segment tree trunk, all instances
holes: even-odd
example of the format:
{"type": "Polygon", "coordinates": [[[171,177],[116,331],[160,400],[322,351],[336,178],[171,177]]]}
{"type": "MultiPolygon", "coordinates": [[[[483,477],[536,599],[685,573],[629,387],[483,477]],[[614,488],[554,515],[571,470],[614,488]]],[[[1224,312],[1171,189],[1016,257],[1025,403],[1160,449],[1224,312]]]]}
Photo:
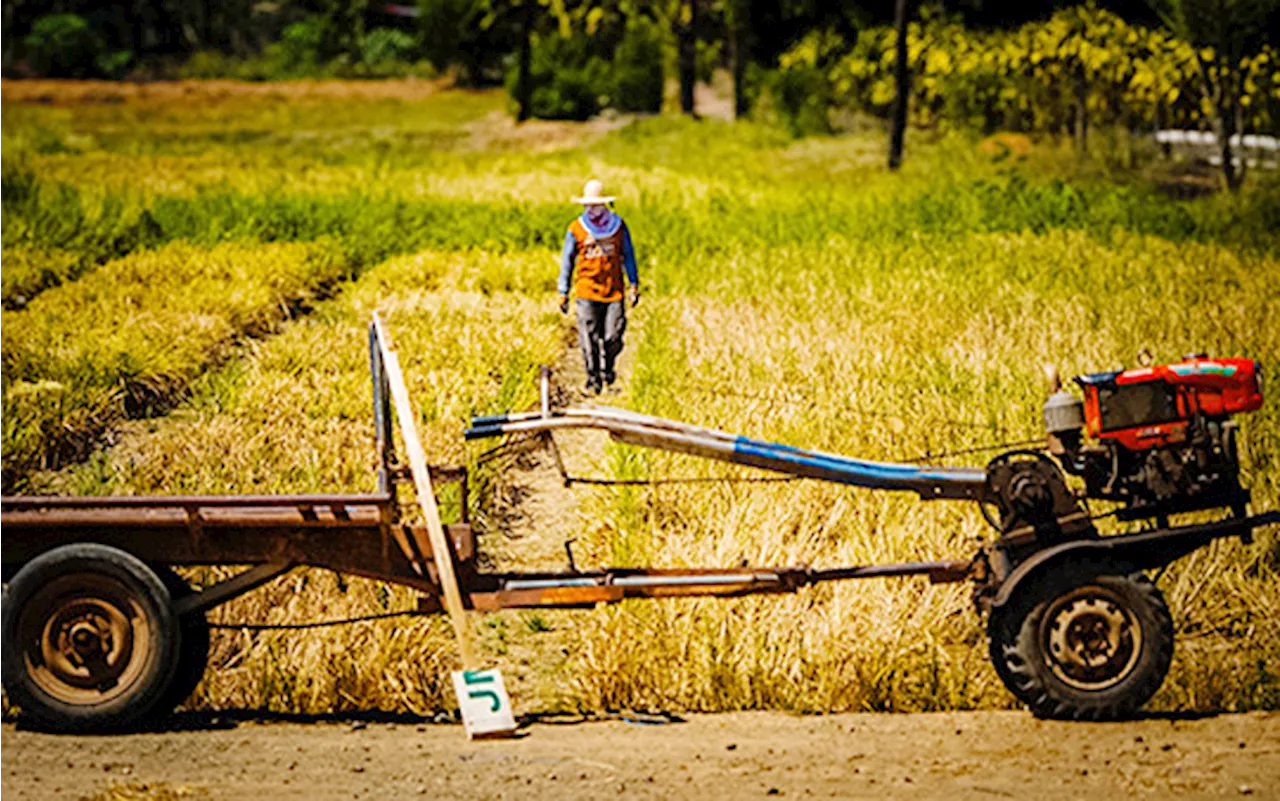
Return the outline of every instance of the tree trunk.
{"type": "Polygon", "coordinates": [[[0,30],[4,31],[0,39],[0,56],[3,69],[7,74],[14,56],[17,52],[15,45],[15,37],[12,33],[17,13],[16,3],[6,3],[0,9],[0,30]]]}
{"type": "Polygon", "coordinates": [[[892,107],[888,166],[890,170],[896,170],[901,166],[903,151],[910,87],[910,75],[908,70],[907,31],[907,15],[906,0],[895,0],[896,55],[894,75],[895,79],[895,95],[892,107]]]}
{"type": "Polygon", "coordinates": [[[748,4],[743,0],[739,0],[733,10],[733,18],[729,33],[730,37],[730,50],[733,87],[734,115],[736,120],[744,118],[749,111],[749,103],[746,92],[745,79],[747,62],[749,56],[747,42],[749,27],[747,16],[748,4]]]}
{"type": "MultiPolygon", "coordinates": [[[[1154,128],[1157,133],[1167,128],[1167,116],[1164,101],[1162,100],[1157,102],[1155,109],[1154,128]]],[[[1166,141],[1159,144],[1159,149],[1164,159],[1168,160],[1172,160],[1172,146],[1170,142],[1166,141]]]]}
{"type": "Polygon", "coordinates": [[[517,114],[517,123],[524,122],[531,117],[532,84],[531,71],[531,41],[534,24],[534,10],[535,0],[524,0],[522,12],[520,48],[518,58],[516,90],[517,114]]]}
{"type": "Polygon", "coordinates": [[[1212,125],[1218,148],[1224,182],[1228,190],[1234,192],[1241,186],[1241,176],[1235,167],[1231,142],[1231,138],[1236,132],[1236,113],[1239,97],[1233,93],[1232,80],[1235,74],[1228,59],[1219,54],[1215,54],[1216,77],[1204,60],[1197,59],[1200,68],[1203,90],[1211,100],[1214,111],[1212,125]]]}
{"type": "Polygon", "coordinates": [[[1087,149],[1089,121],[1088,106],[1088,84],[1083,67],[1077,70],[1075,91],[1076,95],[1075,138],[1077,147],[1080,153],[1085,153],[1087,149]]]}
{"type": "Polygon", "coordinates": [[[681,13],[677,16],[678,68],[680,87],[680,103],[682,112],[696,118],[694,95],[696,76],[696,44],[697,0],[682,0],[681,13]]]}
{"type": "Polygon", "coordinates": [[[1222,169],[1224,181],[1229,191],[1234,192],[1240,188],[1241,181],[1234,162],[1231,138],[1236,134],[1235,114],[1229,107],[1229,101],[1224,96],[1215,107],[1217,112],[1214,119],[1214,132],[1218,141],[1219,155],[1222,161],[1222,169]]]}

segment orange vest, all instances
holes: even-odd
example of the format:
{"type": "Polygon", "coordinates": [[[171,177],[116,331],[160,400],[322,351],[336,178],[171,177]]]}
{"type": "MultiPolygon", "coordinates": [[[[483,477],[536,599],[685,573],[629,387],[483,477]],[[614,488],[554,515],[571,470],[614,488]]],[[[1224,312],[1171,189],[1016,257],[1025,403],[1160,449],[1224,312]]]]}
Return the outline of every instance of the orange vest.
{"type": "Polygon", "coordinates": [[[574,285],[576,298],[605,302],[622,301],[624,288],[623,263],[623,242],[624,224],[620,223],[616,231],[608,237],[596,238],[589,233],[579,218],[569,225],[576,242],[575,265],[576,274],[574,285]]]}

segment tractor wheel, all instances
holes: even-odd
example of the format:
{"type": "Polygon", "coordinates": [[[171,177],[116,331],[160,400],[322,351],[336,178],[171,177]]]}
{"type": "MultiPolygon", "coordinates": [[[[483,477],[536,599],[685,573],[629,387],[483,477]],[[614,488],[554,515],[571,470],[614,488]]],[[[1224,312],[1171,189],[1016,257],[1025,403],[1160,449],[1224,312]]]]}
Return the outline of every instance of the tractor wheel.
{"type": "Polygon", "coordinates": [[[1007,659],[1015,647],[1021,620],[1008,606],[992,610],[987,620],[987,629],[989,640],[989,653],[992,664],[998,676],[1007,689],[1025,706],[1030,700],[1027,694],[1023,692],[1008,667],[1007,659]]]}
{"type": "Polygon", "coordinates": [[[1156,693],[1168,672],[1173,652],[1174,633],[1171,615],[1161,593],[1150,580],[1140,574],[1125,576],[1106,573],[1095,567],[1075,566],[1025,588],[1026,597],[1010,599],[1012,606],[1003,610],[1008,616],[1008,631],[1013,633],[1012,643],[1003,644],[997,670],[1008,687],[1037,717],[1082,720],[1112,720],[1130,716],[1156,693]]]}
{"type": "MultiPolygon", "coordinates": [[[[167,715],[188,699],[197,687],[207,668],[211,643],[211,629],[204,612],[190,612],[178,618],[181,639],[180,650],[173,680],[168,690],[153,711],[153,715],[167,715]]],[[[156,565],[154,569],[175,602],[195,592],[189,583],[168,566],[156,565]]]]}
{"type": "Polygon", "coordinates": [[[181,633],[172,613],[170,592],[152,569],[130,554],[108,546],[87,543],[62,546],[37,557],[22,568],[10,583],[2,612],[3,682],[11,702],[20,708],[24,726],[62,732],[104,731],[125,727],[142,719],[158,704],[170,687],[178,657],[181,633]]]}

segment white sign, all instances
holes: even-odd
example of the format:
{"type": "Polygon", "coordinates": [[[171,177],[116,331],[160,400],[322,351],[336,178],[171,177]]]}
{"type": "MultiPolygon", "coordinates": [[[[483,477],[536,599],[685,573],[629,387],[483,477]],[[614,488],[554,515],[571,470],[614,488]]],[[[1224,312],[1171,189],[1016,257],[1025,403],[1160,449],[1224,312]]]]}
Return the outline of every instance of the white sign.
{"type": "Polygon", "coordinates": [[[513,733],[516,727],[510,703],[500,671],[496,669],[472,671],[453,671],[452,678],[467,736],[472,739],[484,737],[501,737],[513,733]]]}

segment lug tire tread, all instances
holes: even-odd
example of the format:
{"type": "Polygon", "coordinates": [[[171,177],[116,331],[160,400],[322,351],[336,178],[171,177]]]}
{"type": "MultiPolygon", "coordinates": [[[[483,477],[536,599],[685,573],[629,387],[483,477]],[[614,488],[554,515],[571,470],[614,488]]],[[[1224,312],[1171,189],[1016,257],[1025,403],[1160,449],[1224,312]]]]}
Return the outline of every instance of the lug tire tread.
{"type": "Polygon", "coordinates": [[[997,671],[1012,693],[1027,705],[1036,717],[1082,721],[1105,721],[1129,718],[1158,691],[1169,670],[1174,648],[1174,628],[1171,614],[1160,590],[1144,574],[1121,575],[1107,572],[1104,566],[1084,565],[1048,576],[1037,585],[1029,588],[1023,601],[1007,611],[1019,624],[1011,641],[992,642],[992,659],[998,659],[997,671]],[[1134,675],[1124,680],[1130,684],[1119,694],[1108,691],[1095,697],[1090,693],[1066,687],[1055,677],[1040,655],[1039,634],[1040,622],[1050,603],[1065,592],[1084,584],[1099,582],[1118,592],[1120,586],[1132,595],[1134,612],[1143,628],[1143,644],[1134,675]]]}

